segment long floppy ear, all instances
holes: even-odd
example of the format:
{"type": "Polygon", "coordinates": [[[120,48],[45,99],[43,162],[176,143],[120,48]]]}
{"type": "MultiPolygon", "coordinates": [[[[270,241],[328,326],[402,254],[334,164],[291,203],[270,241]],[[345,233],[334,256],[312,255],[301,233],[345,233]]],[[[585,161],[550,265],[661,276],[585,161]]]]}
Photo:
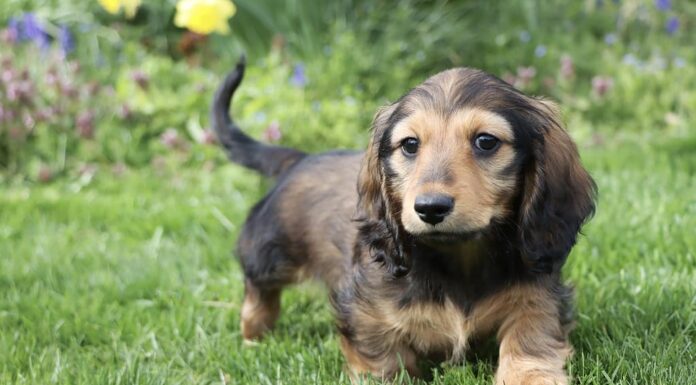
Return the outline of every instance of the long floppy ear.
{"type": "Polygon", "coordinates": [[[388,122],[390,117],[396,108],[397,104],[395,103],[379,108],[373,119],[370,141],[363,159],[358,179],[358,193],[359,197],[358,210],[361,217],[376,219],[385,215],[385,184],[382,167],[379,158],[379,152],[380,140],[385,133],[388,127],[388,122]]]}
{"type": "Polygon", "coordinates": [[[393,214],[393,209],[390,205],[383,168],[379,157],[380,149],[380,143],[388,128],[391,116],[398,106],[398,102],[379,109],[373,120],[371,139],[364,157],[358,179],[358,219],[361,223],[359,231],[359,236],[363,245],[368,248],[373,259],[384,264],[391,275],[398,278],[407,274],[409,270],[409,262],[404,253],[401,227],[393,214]]]}
{"type": "Polygon", "coordinates": [[[538,101],[536,119],[542,128],[540,137],[533,141],[532,159],[524,178],[524,189],[520,208],[519,221],[520,242],[523,260],[533,272],[546,273],[559,270],[565,261],[585,220],[593,214],[595,208],[596,186],[593,180],[581,164],[576,145],[561,125],[557,105],[547,101],[538,101]]]}

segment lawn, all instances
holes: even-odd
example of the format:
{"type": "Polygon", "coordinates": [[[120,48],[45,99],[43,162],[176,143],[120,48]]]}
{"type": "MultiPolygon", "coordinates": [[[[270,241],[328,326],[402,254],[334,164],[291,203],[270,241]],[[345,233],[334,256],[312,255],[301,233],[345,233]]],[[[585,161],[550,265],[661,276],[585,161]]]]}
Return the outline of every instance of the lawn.
{"type": "MultiPolygon", "coordinates": [[[[210,171],[169,169],[133,171],[120,176],[100,174],[85,188],[72,182],[40,187],[23,186],[6,189],[0,198],[0,356],[0,384],[128,384],[227,383],[294,384],[346,382],[330,308],[322,288],[309,284],[284,293],[283,310],[277,330],[257,346],[244,347],[238,330],[238,313],[242,295],[241,272],[230,252],[244,215],[265,186],[258,177],[236,166],[222,166],[210,171]]],[[[692,236],[696,223],[696,154],[693,142],[669,141],[647,146],[627,145],[618,148],[582,151],[584,159],[599,185],[599,209],[572,254],[564,275],[577,286],[577,327],[571,337],[577,352],[568,367],[580,384],[694,384],[696,380],[696,237],[692,236]]],[[[477,384],[492,377],[492,362],[485,360],[435,370],[434,384],[477,384]]]]}
{"type": "MultiPolygon", "coordinates": [[[[247,211],[273,183],[226,161],[208,126],[209,101],[220,77],[244,51],[249,59],[248,74],[232,106],[237,120],[253,137],[314,152],[335,148],[366,148],[369,122],[377,108],[439,70],[455,66],[481,67],[528,93],[557,100],[586,165],[598,184],[599,196],[596,216],[587,224],[564,269],[564,278],[576,287],[576,327],[570,336],[576,353],[567,365],[575,384],[696,384],[696,52],[693,48],[696,8],[690,1],[644,0],[604,1],[402,0],[398,6],[387,0],[286,0],[237,0],[238,13],[228,21],[232,34],[200,36],[173,23],[176,1],[8,0],[0,11],[0,365],[0,384],[349,384],[325,290],[314,282],[285,291],[282,314],[275,331],[257,345],[243,346],[238,324],[242,293],[242,272],[232,251],[247,211]],[[140,4],[131,14],[101,8],[105,4],[140,4]]],[[[433,367],[431,384],[490,384],[495,370],[495,357],[488,354],[459,364],[433,367]]]]}

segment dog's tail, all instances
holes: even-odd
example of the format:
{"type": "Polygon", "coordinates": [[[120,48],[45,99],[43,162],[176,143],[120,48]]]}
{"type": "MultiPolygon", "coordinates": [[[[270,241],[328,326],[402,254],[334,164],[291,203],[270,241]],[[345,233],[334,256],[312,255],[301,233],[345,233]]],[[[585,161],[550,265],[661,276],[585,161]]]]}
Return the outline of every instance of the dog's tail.
{"type": "Polygon", "coordinates": [[[229,111],[232,97],[242,80],[245,68],[245,57],[242,56],[233,71],[228,74],[223,82],[216,91],[212,104],[211,117],[213,128],[229,159],[234,162],[273,178],[281,174],[301,159],[305,157],[306,153],[290,148],[268,145],[255,140],[241,131],[231,118],[229,111]]]}

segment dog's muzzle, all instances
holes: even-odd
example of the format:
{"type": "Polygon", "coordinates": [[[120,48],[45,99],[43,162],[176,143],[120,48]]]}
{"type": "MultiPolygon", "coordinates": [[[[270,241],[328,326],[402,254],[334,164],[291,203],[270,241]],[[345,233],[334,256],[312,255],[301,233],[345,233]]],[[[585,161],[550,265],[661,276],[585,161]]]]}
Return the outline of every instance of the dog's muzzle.
{"type": "Polygon", "coordinates": [[[416,197],[414,207],[420,219],[428,224],[435,225],[443,221],[448,214],[453,210],[454,204],[454,198],[444,194],[424,194],[416,197]]]}

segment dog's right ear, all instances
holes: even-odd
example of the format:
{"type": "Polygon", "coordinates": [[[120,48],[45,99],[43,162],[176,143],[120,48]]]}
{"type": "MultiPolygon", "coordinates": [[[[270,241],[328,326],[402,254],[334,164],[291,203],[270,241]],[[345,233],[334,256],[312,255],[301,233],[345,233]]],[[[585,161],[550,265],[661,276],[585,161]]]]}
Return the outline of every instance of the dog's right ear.
{"type": "Polygon", "coordinates": [[[371,138],[362,162],[358,180],[358,194],[359,198],[358,207],[358,213],[360,217],[375,219],[385,217],[385,200],[386,196],[384,175],[379,157],[379,149],[381,140],[387,129],[390,118],[397,106],[397,102],[380,108],[373,119],[371,134],[371,138]]]}
{"type": "Polygon", "coordinates": [[[403,249],[403,241],[400,226],[389,203],[385,176],[380,154],[380,147],[386,133],[393,121],[395,112],[400,103],[396,103],[380,108],[373,119],[371,138],[362,163],[358,179],[358,202],[357,211],[358,219],[363,223],[360,227],[360,237],[363,244],[369,248],[371,255],[375,261],[382,262],[391,276],[398,278],[408,274],[410,263],[403,249]]]}

